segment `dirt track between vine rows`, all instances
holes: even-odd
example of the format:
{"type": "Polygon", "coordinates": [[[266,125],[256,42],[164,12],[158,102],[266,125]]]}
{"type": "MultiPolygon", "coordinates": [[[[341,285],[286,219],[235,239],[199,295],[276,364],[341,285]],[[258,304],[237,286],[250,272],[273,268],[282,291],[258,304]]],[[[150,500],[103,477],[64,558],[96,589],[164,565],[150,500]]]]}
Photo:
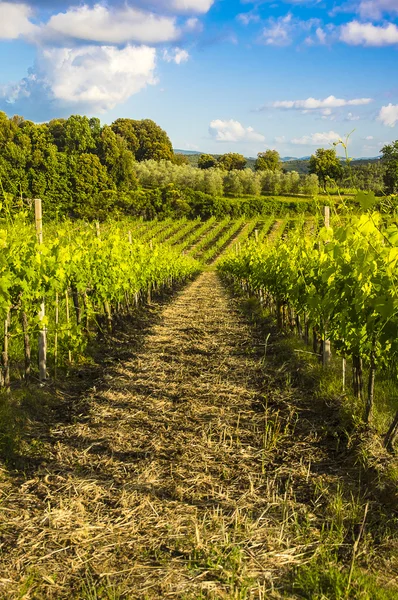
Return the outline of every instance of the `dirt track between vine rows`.
{"type": "MultiPolygon", "coordinates": [[[[2,476],[0,583],[1,598],[74,598],[189,599],[278,598],[277,583],[282,573],[314,554],[324,516],[316,501],[308,502],[314,483],[311,478],[337,481],[343,468],[319,441],[315,418],[306,402],[301,408],[303,419],[297,425],[298,397],[293,387],[287,384],[276,393],[272,375],[263,364],[264,347],[254,340],[253,334],[215,272],[205,272],[159,312],[158,322],[150,329],[139,352],[107,369],[101,383],[89,391],[72,423],[54,425],[47,457],[29,478],[2,476]],[[305,536],[297,537],[301,520],[306,522],[305,536]]],[[[286,375],[277,373],[278,385],[286,375]]]]}

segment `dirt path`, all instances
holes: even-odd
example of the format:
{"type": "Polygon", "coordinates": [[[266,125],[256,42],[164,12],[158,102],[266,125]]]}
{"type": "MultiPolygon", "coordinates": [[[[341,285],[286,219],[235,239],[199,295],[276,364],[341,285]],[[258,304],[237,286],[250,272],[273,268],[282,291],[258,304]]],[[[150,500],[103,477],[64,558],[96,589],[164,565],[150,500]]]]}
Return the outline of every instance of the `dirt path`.
{"type": "Polygon", "coordinates": [[[315,515],[326,489],[316,488],[313,503],[308,496],[317,462],[321,473],[325,467],[323,461],[336,459],[321,451],[311,415],[306,413],[301,429],[297,425],[297,404],[292,387],[278,375],[279,395],[277,399],[271,374],[264,370],[261,358],[263,347],[254,347],[252,333],[213,271],[204,273],[163,309],[160,322],[152,328],[139,355],[108,370],[99,389],[93,389],[86,400],[89,407],[69,425],[59,425],[52,430],[52,456],[28,480],[3,474],[1,484],[0,522],[2,537],[0,560],[0,597],[5,598],[148,600],[175,598],[182,600],[214,599],[279,598],[275,586],[283,572],[314,554],[325,514],[315,515]]]}

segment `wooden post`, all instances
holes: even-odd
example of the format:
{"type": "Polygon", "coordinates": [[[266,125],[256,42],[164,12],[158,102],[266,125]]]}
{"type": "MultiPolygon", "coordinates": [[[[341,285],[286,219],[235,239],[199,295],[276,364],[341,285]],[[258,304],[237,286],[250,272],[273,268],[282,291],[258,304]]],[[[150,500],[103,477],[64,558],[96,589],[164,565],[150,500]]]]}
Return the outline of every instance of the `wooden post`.
{"type": "Polygon", "coordinates": [[[31,354],[30,341],[28,323],[27,314],[23,310],[22,315],[22,325],[24,337],[24,342],[25,364],[25,382],[28,382],[30,376],[31,366],[31,354]]]}
{"type": "MultiPolygon", "coordinates": [[[[45,315],[45,305],[44,298],[40,305],[39,316],[40,327],[38,344],[39,342],[39,377],[40,381],[44,381],[47,376],[47,341],[46,328],[43,322],[45,315]]],[[[39,245],[40,247],[43,243],[42,213],[42,203],[41,199],[35,199],[35,218],[36,232],[39,245]]]]}
{"type": "Polygon", "coordinates": [[[59,314],[59,296],[58,292],[56,292],[55,303],[55,328],[54,351],[54,379],[56,379],[57,374],[57,370],[58,348],[58,336],[59,314]]]}
{"type": "Polygon", "coordinates": [[[342,388],[343,392],[345,392],[346,386],[346,359],[345,356],[342,360],[342,388]]]}
{"type": "Polygon", "coordinates": [[[131,245],[132,243],[132,232],[130,231],[128,231],[128,240],[131,245]]]}
{"type": "Polygon", "coordinates": [[[258,243],[259,237],[259,232],[257,228],[254,230],[255,238],[256,243],[258,243]]]}
{"type": "Polygon", "coordinates": [[[3,346],[2,359],[3,373],[2,382],[7,391],[9,391],[10,383],[9,355],[8,349],[9,341],[10,312],[8,312],[6,318],[4,322],[4,341],[3,346]]]}
{"type": "MultiPolygon", "coordinates": [[[[66,309],[66,317],[68,336],[68,340],[70,337],[70,322],[69,303],[69,298],[68,291],[67,289],[65,293],[66,309]]],[[[68,359],[70,364],[72,361],[72,356],[71,351],[69,346],[68,349],[68,359]]]]}
{"type": "MultiPolygon", "coordinates": [[[[108,301],[106,299],[104,302],[104,309],[106,317],[107,327],[108,332],[112,332],[112,319],[110,306],[108,301]]],[[[101,238],[100,225],[98,221],[96,221],[96,233],[98,238],[101,238]]]]}
{"type": "Polygon", "coordinates": [[[323,210],[324,218],[324,226],[327,228],[331,227],[330,226],[330,207],[328,206],[324,206],[323,210]]]}
{"type": "MultiPolygon", "coordinates": [[[[324,334],[325,337],[323,347],[323,356],[322,358],[323,366],[327,366],[330,362],[331,358],[331,345],[330,341],[326,336],[326,330],[324,334]]],[[[323,210],[324,218],[324,226],[329,229],[330,226],[330,207],[325,205],[323,210]]]]}

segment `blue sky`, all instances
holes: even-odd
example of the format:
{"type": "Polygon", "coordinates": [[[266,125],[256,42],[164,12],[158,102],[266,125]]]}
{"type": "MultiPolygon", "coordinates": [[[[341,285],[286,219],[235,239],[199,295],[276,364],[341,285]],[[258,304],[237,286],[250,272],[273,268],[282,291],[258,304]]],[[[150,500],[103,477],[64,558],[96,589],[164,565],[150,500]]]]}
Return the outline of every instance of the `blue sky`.
{"type": "Polygon", "coordinates": [[[119,117],[152,118],[167,131],[175,147],[217,153],[236,151],[251,157],[267,148],[275,148],[284,156],[306,156],[320,147],[327,147],[353,130],[350,140],[350,154],[354,156],[376,156],[383,145],[398,138],[398,0],[121,0],[107,2],[50,0],[0,1],[0,110],[39,122],[76,113],[100,117],[105,124],[119,117]]]}

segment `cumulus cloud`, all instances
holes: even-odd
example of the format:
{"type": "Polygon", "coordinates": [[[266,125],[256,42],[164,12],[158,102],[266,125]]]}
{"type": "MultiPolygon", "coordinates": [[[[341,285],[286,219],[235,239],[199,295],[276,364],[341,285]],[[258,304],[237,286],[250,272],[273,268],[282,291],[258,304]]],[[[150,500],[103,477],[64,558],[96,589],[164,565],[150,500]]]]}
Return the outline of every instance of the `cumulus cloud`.
{"type": "Polygon", "coordinates": [[[398,105],[394,105],[390,103],[386,106],[382,107],[378,116],[378,120],[380,120],[383,124],[387,126],[394,127],[398,121],[398,105]]]}
{"type": "Polygon", "coordinates": [[[179,37],[180,31],[176,24],[176,18],[161,16],[127,6],[112,9],[99,4],[92,7],[85,5],[73,7],[66,11],[52,16],[40,32],[40,38],[50,40],[65,38],[110,44],[122,44],[127,42],[154,43],[172,41],[179,37]]]}
{"type": "Polygon", "coordinates": [[[217,119],[210,122],[209,131],[210,135],[218,142],[261,142],[265,141],[265,137],[261,134],[254,131],[252,127],[245,128],[241,123],[232,119],[228,120],[223,120],[217,119]]]}
{"type": "Polygon", "coordinates": [[[377,47],[393,45],[398,44],[398,27],[392,23],[388,23],[384,25],[375,25],[372,23],[362,23],[356,20],[355,20],[342,26],[340,32],[340,40],[350,45],[357,45],[377,47]]]}
{"type": "Polygon", "coordinates": [[[274,18],[270,18],[267,25],[262,32],[262,40],[265,45],[269,45],[284,46],[292,44],[293,20],[292,14],[289,14],[284,17],[274,18]]]}
{"type": "Polygon", "coordinates": [[[129,45],[122,49],[111,46],[84,46],[77,48],[44,48],[38,59],[36,70],[21,82],[7,90],[3,88],[1,96],[9,102],[15,102],[22,97],[37,97],[40,92],[43,98],[47,96],[52,104],[61,108],[71,108],[78,106],[90,112],[101,113],[112,108],[140,91],[148,85],[156,83],[154,72],[156,61],[156,49],[145,46],[135,47],[129,45]]]}
{"type": "Polygon", "coordinates": [[[295,18],[290,12],[286,16],[282,16],[278,18],[270,17],[262,31],[260,42],[266,45],[281,46],[287,46],[291,44],[295,36],[302,32],[309,32],[315,27],[319,27],[320,23],[318,19],[302,20],[295,18]]]}
{"type": "Polygon", "coordinates": [[[346,117],[345,120],[348,121],[356,121],[360,120],[360,116],[358,115],[356,115],[351,112],[349,112],[346,117]]]}
{"type": "Polygon", "coordinates": [[[199,14],[204,14],[208,12],[214,3],[214,0],[172,0],[168,2],[168,3],[172,9],[183,12],[191,12],[199,14]]]}
{"type": "Polygon", "coordinates": [[[374,19],[376,20],[382,18],[383,14],[398,14],[398,0],[361,0],[358,7],[358,11],[361,17],[364,18],[374,19]]]}
{"type": "MultiPolygon", "coordinates": [[[[324,111],[323,114],[327,115],[331,114],[328,109],[340,108],[348,106],[361,106],[370,104],[373,100],[370,98],[359,98],[347,100],[338,98],[332,95],[324,99],[317,99],[310,97],[304,100],[298,100],[276,101],[269,105],[273,108],[286,109],[296,109],[306,111],[320,110],[324,111]]],[[[264,109],[268,107],[263,107],[264,109]]]]}
{"type": "Polygon", "coordinates": [[[295,145],[318,146],[322,146],[329,145],[340,140],[341,136],[337,133],[333,131],[328,131],[330,132],[316,133],[298,138],[292,138],[291,143],[295,145]]]}
{"type": "Polygon", "coordinates": [[[30,19],[33,15],[33,11],[29,5],[21,3],[3,2],[0,1],[0,39],[16,39],[21,36],[28,36],[34,33],[38,28],[32,23],[30,19]]]}
{"type": "Polygon", "coordinates": [[[236,19],[242,24],[246,26],[247,26],[251,23],[256,23],[260,21],[260,16],[254,12],[250,11],[246,13],[241,13],[237,15],[236,19]]]}
{"type": "Polygon", "coordinates": [[[180,64],[188,61],[190,56],[188,52],[187,51],[180,48],[174,48],[173,51],[164,50],[163,53],[163,59],[167,62],[175,62],[176,64],[180,64]]]}

